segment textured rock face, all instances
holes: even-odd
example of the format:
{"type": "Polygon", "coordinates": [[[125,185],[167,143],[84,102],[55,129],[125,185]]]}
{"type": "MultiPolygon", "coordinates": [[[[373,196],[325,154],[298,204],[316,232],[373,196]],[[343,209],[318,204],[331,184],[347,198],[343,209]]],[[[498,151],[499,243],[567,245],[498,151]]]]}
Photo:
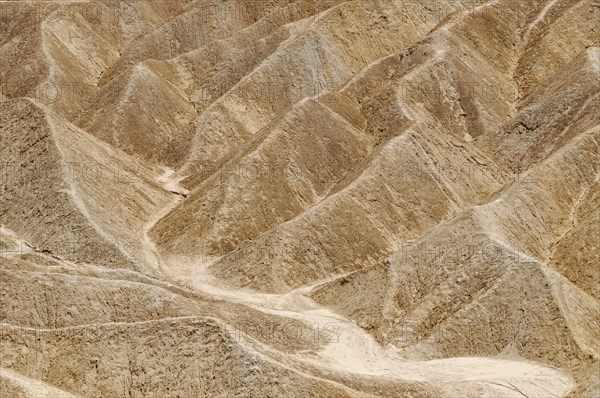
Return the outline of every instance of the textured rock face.
{"type": "Polygon", "coordinates": [[[401,0],[155,0],[75,2],[0,1],[0,396],[24,398],[91,397],[424,397],[598,397],[600,384],[600,6],[589,0],[401,0]]]}

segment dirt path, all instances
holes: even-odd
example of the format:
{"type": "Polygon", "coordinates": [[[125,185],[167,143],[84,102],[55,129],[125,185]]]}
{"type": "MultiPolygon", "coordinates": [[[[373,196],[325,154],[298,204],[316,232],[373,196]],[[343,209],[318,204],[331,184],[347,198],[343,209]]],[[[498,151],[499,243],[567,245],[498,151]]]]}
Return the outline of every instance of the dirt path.
{"type": "Polygon", "coordinates": [[[164,174],[157,178],[157,182],[162,185],[164,189],[170,192],[175,193],[171,201],[167,205],[155,212],[143,227],[142,242],[142,247],[145,252],[148,264],[154,264],[154,271],[162,273],[162,262],[157,253],[157,249],[154,243],[150,237],[149,233],[156,223],[168,214],[179,204],[183,197],[183,195],[187,195],[188,191],[179,185],[180,179],[173,178],[174,170],[168,168],[164,168],[164,174]]]}

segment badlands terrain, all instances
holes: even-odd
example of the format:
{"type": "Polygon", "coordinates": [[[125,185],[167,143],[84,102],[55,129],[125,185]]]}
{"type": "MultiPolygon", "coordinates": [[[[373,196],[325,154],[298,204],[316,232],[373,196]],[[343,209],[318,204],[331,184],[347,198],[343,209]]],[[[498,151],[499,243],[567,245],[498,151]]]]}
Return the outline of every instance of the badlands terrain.
{"type": "Polygon", "coordinates": [[[600,3],[594,0],[132,0],[62,1],[0,0],[0,398],[384,397],[397,398],[600,397],[600,3]]]}

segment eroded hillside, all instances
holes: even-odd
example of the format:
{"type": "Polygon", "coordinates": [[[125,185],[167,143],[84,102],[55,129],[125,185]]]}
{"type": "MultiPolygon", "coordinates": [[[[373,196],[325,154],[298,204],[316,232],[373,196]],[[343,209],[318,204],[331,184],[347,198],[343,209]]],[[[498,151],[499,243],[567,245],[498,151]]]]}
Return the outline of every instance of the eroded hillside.
{"type": "Polygon", "coordinates": [[[94,1],[0,1],[0,397],[425,397],[599,397],[600,389],[600,6],[591,0],[174,0],[102,0],[94,1]]]}

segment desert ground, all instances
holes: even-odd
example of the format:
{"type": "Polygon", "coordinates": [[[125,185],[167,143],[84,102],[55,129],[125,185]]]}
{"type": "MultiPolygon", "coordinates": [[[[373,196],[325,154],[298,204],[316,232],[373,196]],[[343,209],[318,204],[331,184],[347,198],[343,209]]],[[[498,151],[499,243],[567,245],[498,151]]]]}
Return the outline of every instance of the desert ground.
{"type": "Polygon", "coordinates": [[[596,398],[600,397],[600,4],[592,0],[6,0],[0,2],[0,398],[311,398],[315,397],[460,398],[596,398]]]}

